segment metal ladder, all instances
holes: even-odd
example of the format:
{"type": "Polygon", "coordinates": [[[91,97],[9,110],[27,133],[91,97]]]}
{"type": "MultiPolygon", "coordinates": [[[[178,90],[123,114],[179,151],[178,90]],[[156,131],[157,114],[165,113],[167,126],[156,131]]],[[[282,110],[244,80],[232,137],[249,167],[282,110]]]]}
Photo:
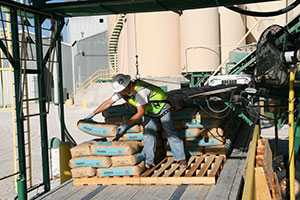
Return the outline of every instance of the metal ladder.
{"type": "Polygon", "coordinates": [[[125,21],[125,14],[122,14],[117,17],[117,21],[114,27],[112,34],[109,39],[108,52],[109,57],[109,61],[112,71],[112,73],[116,73],[119,71],[118,64],[118,44],[121,32],[123,28],[125,21]]]}

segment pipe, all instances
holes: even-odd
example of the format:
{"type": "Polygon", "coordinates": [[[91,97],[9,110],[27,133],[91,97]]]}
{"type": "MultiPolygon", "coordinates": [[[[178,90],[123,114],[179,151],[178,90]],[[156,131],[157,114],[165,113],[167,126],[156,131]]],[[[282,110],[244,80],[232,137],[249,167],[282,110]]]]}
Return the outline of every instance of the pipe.
{"type": "Polygon", "coordinates": [[[295,69],[291,69],[290,73],[289,90],[289,104],[288,109],[289,113],[288,117],[289,127],[289,180],[290,196],[290,200],[295,200],[295,163],[294,144],[294,107],[295,93],[294,88],[295,76],[296,72],[295,69]]]}

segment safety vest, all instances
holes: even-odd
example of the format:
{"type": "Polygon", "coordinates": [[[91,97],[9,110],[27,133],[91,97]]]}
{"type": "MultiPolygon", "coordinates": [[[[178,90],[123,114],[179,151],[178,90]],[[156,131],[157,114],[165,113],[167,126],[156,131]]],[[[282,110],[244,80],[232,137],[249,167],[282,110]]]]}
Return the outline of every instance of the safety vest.
{"type": "MultiPolygon", "coordinates": [[[[134,83],[135,86],[134,87],[135,92],[138,92],[145,88],[150,90],[150,94],[149,97],[148,102],[145,106],[145,115],[157,115],[161,112],[167,102],[162,102],[167,100],[167,95],[161,88],[141,80],[136,80],[134,83]]],[[[132,96],[123,98],[129,103],[129,104],[135,107],[137,107],[137,102],[135,98],[135,95],[132,96]]]]}

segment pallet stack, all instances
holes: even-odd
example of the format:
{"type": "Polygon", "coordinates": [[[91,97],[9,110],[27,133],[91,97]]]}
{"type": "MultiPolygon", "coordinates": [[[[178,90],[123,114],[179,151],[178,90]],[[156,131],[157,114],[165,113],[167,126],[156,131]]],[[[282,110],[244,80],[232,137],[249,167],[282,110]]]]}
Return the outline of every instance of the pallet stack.
{"type": "Polygon", "coordinates": [[[144,171],[143,156],[141,153],[142,148],[140,142],[134,141],[122,142],[118,142],[96,141],[95,140],[83,143],[72,148],[71,151],[72,158],[70,161],[71,172],[73,178],[92,177],[96,176],[100,177],[113,176],[130,176],[132,175],[137,176],[144,171]]]}
{"type": "Polygon", "coordinates": [[[141,140],[142,130],[140,126],[135,126],[128,130],[128,133],[117,142],[110,141],[115,136],[117,125],[100,123],[92,121],[87,122],[85,121],[78,121],[78,128],[86,133],[102,139],[85,142],[76,146],[71,149],[72,158],[70,162],[71,171],[73,178],[93,177],[98,176],[98,177],[119,176],[137,176],[144,171],[143,155],[141,152],[143,144],[139,141],[141,140]]]}
{"type": "Polygon", "coordinates": [[[256,195],[256,199],[260,200],[274,200],[278,200],[282,199],[281,196],[280,186],[279,185],[277,176],[275,172],[273,172],[272,163],[272,152],[269,143],[267,139],[259,139],[258,142],[256,151],[255,164],[256,162],[255,169],[255,183],[256,195]]]}

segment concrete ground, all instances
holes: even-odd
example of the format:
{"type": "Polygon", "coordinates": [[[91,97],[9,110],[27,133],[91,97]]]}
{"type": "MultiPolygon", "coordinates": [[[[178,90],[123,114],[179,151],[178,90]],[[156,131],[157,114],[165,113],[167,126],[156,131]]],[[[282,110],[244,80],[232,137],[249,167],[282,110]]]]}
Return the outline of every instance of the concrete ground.
{"type": "MultiPolygon", "coordinates": [[[[0,178],[9,174],[13,173],[14,166],[13,147],[12,121],[10,112],[0,112],[0,132],[1,136],[0,145],[0,178]]],[[[31,126],[32,160],[33,182],[33,186],[42,182],[42,168],[40,148],[40,144],[39,117],[34,117],[30,120],[31,126]]],[[[89,108],[85,109],[78,105],[65,107],[66,124],[69,131],[78,143],[94,138],[83,133],[78,130],[76,124],[78,120],[84,117],[94,109],[95,109],[95,105],[91,105],[89,108]]],[[[48,124],[48,132],[49,138],[56,137],[60,137],[58,110],[57,106],[50,104],[49,114],[47,118],[48,124]]],[[[0,200],[9,199],[13,199],[16,195],[14,184],[14,177],[0,181],[0,200]]],[[[288,135],[288,128],[284,127],[279,133],[280,138],[283,145],[281,150],[286,151],[286,147],[288,135]]],[[[262,131],[262,137],[273,138],[273,127],[262,131]]],[[[30,104],[31,114],[35,113],[38,109],[37,104],[30,104]]],[[[298,164],[297,170],[298,168],[297,178],[300,178],[300,168],[298,164]]],[[[32,195],[42,191],[42,188],[30,194],[32,195]]],[[[101,121],[103,117],[98,116],[94,119],[101,121]]]]}
{"type": "MultiPolygon", "coordinates": [[[[12,128],[13,130],[12,122],[12,118],[11,113],[7,112],[0,112],[0,133],[1,137],[0,144],[0,178],[8,175],[14,173],[13,139],[12,128]]],[[[39,117],[32,117],[30,121],[31,127],[32,160],[33,182],[33,186],[42,182],[42,168],[40,146],[40,134],[39,117]]],[[[92,107],[88,109],[84,109],[78,106],[73,106],[69,107],[65,107],[66,123],[69,131],[78,143],[88,140],[92,139],[93,137],[83,133],[78,130],[76,125],[77,121],[85,116],[95,108],[92,107]]],[[[56,137],[60,138],[60,133],[58,113],[57,106],[50,104],[49,114],[47,118],[48,124],[48,138],[56,137]]],[[[13,199],[16,195],[14,186],[14,182],[15,178],[13,177],[0,181],[0,200],[9,199],[13,199]]],[[[38,109],[37,104],[30,104],[31,114],[35,113],[38,109]]],[[[101,116],[94,118],[100,120],[101,120],[101,116]]],[[[39,191],[43,190],[41,188],[39,191]]]]}

